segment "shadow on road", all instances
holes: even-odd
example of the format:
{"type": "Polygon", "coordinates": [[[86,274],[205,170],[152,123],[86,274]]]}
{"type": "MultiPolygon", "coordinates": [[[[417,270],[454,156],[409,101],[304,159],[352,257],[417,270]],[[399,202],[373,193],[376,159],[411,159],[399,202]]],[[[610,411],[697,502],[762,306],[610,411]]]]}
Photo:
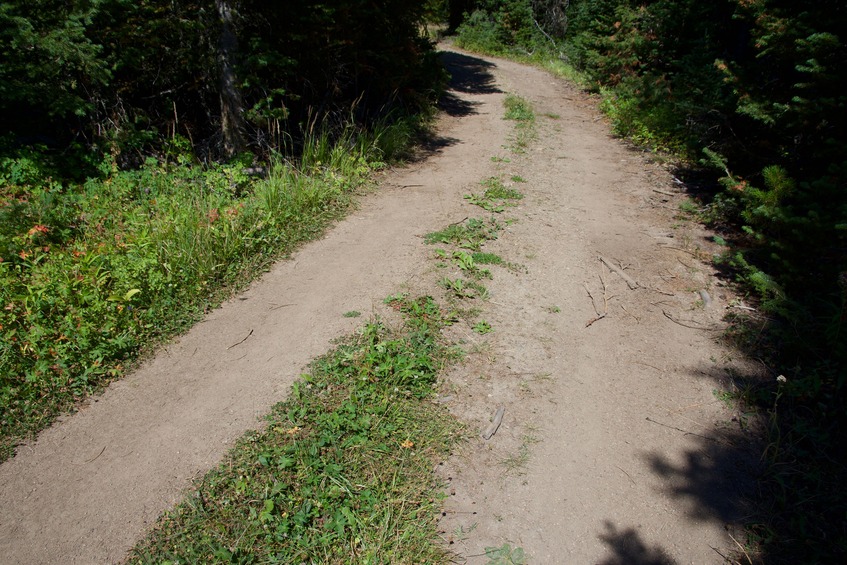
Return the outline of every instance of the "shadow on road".
{"type": "Polygon", "coordinates": [[[497,68],[495,64],[476,57],[454,52],[441,52],[440,59],[451,76],[448,89],[469,94],[493,94],[502,92],[496,85],[495,78],[491,70],[497,68]]]}
{"type": "Polygon", "coordinates": [[[606,530],[598,536],[608,547],[611,554],[604,559],[598,562],[598,565],[676,565],[676,561],[670,557],[664,549],[657,545],[649,546],[642,540],[638,532],[633,527],[621,531],[612,523],[606,520],[605,525],[606,530]]]}
{"type": "Polygon", "coordinates": [[[478,103],[465,100],[456,95],[455,92],[475,95],[498,93],[502,92],[496,85],[495,78],[491,71],[496,65],[475,57],[453,52],[442,52],[440,56],[443,64],[451,76],[448,86],[448,91],[441,98],[438,103],[438,107],[449,115],[459,117],[475,114],[478,103]]]}

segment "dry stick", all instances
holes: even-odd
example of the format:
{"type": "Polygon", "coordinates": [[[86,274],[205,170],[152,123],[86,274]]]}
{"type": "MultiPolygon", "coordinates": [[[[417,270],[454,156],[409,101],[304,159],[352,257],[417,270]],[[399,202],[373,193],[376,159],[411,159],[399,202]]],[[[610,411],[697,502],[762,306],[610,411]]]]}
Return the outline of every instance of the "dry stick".
{"type": "Polygon", "coordinates": [[[664,291],[657,288],[649,287],[647,289],[663,295],[670,296],[675,296],[675,294],[670,292],[664,291]]]}
{"type": "Polygon", "coordinates": [[[625,471],[624,469],[617,465],[614,466],[617,468],[627,476],[634,486],[636,483],[630,475],[630,474],[625,471]]]}
{"type": "Polygon", "coordinates": [[[638,361],[634,361],[634,363],[646,366],[654,369],[660,372],[664,373],[665,371],[653,365],[646,363],[638,361]]]}
{"type": "Polygon", "coordinates": [[[451,227],[460,224],[464,222],[468,219],[468,215],[461,220],[448,224],[448,227],[451,227]]]}
{"type": "Polygon", "coordinates": [[[722,331],[724,328],[712,328],[686,324],[676,319],[670,314],[666,310],[662,310],[664,316],[673,322],[679,325],[687,328],[700,330],[707,331],[722,331]]]}
{"type": "Polygon", "coordinates": [[[603,315],[605,316],[608,312],[608,302],[609,298],[607,296],[607,289],[605,281],[603,277],[601,272],[598,276],[601,282],[602,287],[603,291],[603,302],[604,306],[603,315]]]}
{"type": "Polygon", "coordinates": [[[227,350],[231,349],[243,343],[254,333],[254,329],[251,329],[247,336],[240,341],[228,347],[227,346],[227,350]]]}
{"type": "Polygon", "coordinates": [[[640,323],[640,319],[636,316],[629,312],[624,305],[621,305],[621,307],[627,314],[635,319],[637,323],[640,323]]]}
{"type": "Polygon", "coordinates": [[[592,301],[593,307],[597,316],[587,322],[585,326],[586,328],[590,326],[596,322],[602,319],[606,316],[606,312],[601,314],[597,306],[596,301],[590,290],[586,284],[583,285],[592,301]]]}
{"type": "Polygon", "coordinates": [[[98,454],[94,457],[84,462],[87,464],[92,462],[98,458],[104,453],[107,446],[104,446],[98,454]]]}
{"type": "Polygon", "coordinates": [[[720,440],[693,432],[686,430],[673,426],[659,422],[650,418],[651,417],[646,417],[647,421],[676,431],[684,433],[686,435],[692,435],[698,437],[717,443],[724,443],[720,441],[720,440]]]}
{"type": "Polygon", "coordinates": [[[614,265],[607,259],[602,256],[599,256],[599,260],[605,264],[609,269],[617,274],[626,282],[628,286],[631,290],[635,290],[639,288],[639,284],[635,280],[630,277],[620,268],[614,265]]]}
{"type": "Polygon", "coordinates": [[[693,252],[689,250],[674,246],[658,244],[660,245],[658,246],[666,249],[670,249],[684,252],[694,257],[699,259],[699,257],[696,252],[693,252]]]}
{"type": "Polygon", "coordinates": [[[673,193],[657,189],[654,188],[653,191],[654,192],[669,196],[675,196],[679,194],[677,193],[673,193]]]}
{"type": "Polygon", "coordinates": [[[496,412],[492,422],[481,435],[482,439],[488,440],[494,435],[500,426],[505,412],[505,407],[499,407],[496,412]]]}
{"type": "Polygon", "coordinates": [[[729,535],[730,537],[735,543],[743,553],[747,560],[750,565],[754,565],[752,560],[743,546],[730,534],[729,535]]]}
{"type": "Polygon", "coordinates": [[[275,305],[272,309],[271,307],[270,311],[274,311],[282,308],[297,305],[294,303],[288,303],[290,304],[275,305]]]}

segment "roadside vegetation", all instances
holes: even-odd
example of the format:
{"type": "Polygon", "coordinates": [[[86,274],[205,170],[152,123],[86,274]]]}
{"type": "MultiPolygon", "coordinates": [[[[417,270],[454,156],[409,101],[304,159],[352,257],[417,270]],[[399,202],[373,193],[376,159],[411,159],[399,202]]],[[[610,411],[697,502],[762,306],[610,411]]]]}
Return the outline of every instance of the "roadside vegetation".
{"type": "Polygon", "coordinates": [[[615,133],[677,164],[674,172],[696,201],[696,218],[716,230],[727,251],[714,259],[755,310],[745,315],[732,315],[734,343],[761,361],[769,377],[749,380],[738,399],[766,414],[768,447],[763,456],[767,469],[760,481],[760,514],[750,518],[748,546],[761,561],[769,563],[817,563],[837,561],[847,553],[847,496],[842,486],[847,478],[847,442],[842,431],[847,423],[847,120],[847,97],[840,83],[847,59],[847,14],[840,2],[788,3],[777,0],[701,2],[689,1],[573,0],[565,3],[545,0],[455,0],[466,16],[454,21],[455,43],[463,48],[540,64],[598,94],[615,133]]]}
{"type": "Polygon", "coordinates": [[[427,7],[396,1],[350,9],[349,2],[270,4],[221,0],[197,3],[167,1],[61,3],[15,0],[0,7],[0,243],[0,462],[13,455],[15,447],[127,370],[144,351],[191,326],[201,315],[302,242],[315,237],[348,207],[356,190],[367,184],[372,172],[404,156],[426,128],[433,104],[446,79],[430,40],[420,34],[427,7]],[[386,33],[368,32],[376,24],[386,33]]]}

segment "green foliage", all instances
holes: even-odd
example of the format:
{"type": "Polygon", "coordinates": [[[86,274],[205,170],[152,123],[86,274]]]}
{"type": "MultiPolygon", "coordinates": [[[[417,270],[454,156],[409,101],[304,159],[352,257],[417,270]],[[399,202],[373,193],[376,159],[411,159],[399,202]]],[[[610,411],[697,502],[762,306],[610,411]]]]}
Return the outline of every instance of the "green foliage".
{"type": "Polygon", "coordinates": [[[25,156],[0,163],[4,189],[0,210],[0,328],[3,338],[0,350],[0,433],[0,459],[10,456],[15,442],[50,423],[54,416],[120,374],[142,348],[181,329],[276,256],[290,251],[295,244],[314,237],[348,205],[351,191],[365,182],[375,159],[383,158],[372,138],[348,134],[335,145],[322,138],[305,144],[315,148],[304,156],[307,167],[297,168],[281,161],[272,165],[266,180],[247,176],[244,163],[219,164],[204,168],[186,163],[163,163],[151,158],[138,170],[116,172],[104,179],[64,185],[45,178],[43,166],[25,156]]]}
{"type": "Polygon", "coordinates": [[[486,190],[481,194],[468,194],[464,196],[465,200],[490,212],[499,213],[503,212],[507,206],[514,206],[513,201],[523,199],[523,194],[516,190],[505,185],[499,177],[490,177],[481,183],[486,190]]]}
{"type": "Polygon", "coordinates": [[[560,3],[552,1],[510,0],[482,0],[475,3],[474,7],[457,29],[456,44],[463,48],[498,55],[548,56],[561,57],[559,40],[562,40],[567,19],[560,3]]]}
{"type": "Polygon", "coordinates": [[[483,242],[496,239],[502,227],[494,218],[487,220],[472,218],[462,223],[452,225],[442,230],[424,235],[424,240],[426,244],[444,243],[457,245],[463,249],[479,251],[483,242]]]}
{"type": "Polygon", "coordinates": [[[302,562],[369,562],[426,563],[444,562],[446,554],[434,541],[438,495],[430,474],[437,457],[444,457],[457,437],[458,425],[448,412],[429,401],[437,375],[448,358],[438,334],[445,320],[439,306],[429,297],[414,299],[392,297],[391,302],[405,315],[405,329],[395,333],[376,321],[367,324],[358,334],[312,365],[310,373],[294,385],[290,399],[274,407],[266,430],[243,439],[225,461],[196,485],[196,494],[162,519],[153,534],[135,549],[129,563],[194,562],[220,561],[297,563],[302,562]]]}
{"type": "MultiPolygon", "coordinates": [[[[53,0],[14,0],[0,4],[0,122],[4,124],[0,136],[12,132],[15,148],[41,143],[60,151],[75,143],[98,155],[108,154],[121,167],[138,167],[148,155],[160,156],[167,142],[181,135],[204,161],[222,155],[222,97],[223,23],[217,9],[225,4],[232,14],[230,27],[236,38],[228,56],[234,63],[235,84],[231,85],[243,105],[244,133],[251,149],[266,155],[314,134],[311,128],[319,122],[334,130],[352,119],[359,123],[379,122],[400,108],[394,119],[423,110],[433,101],[446,79],[429,40],[422,37],[420,26],[425,13],[422,1],[411,4],[397,0],[359,6],[345,0],[282,3],[179,0],[108,0],[70,3],[53,0]]],[[[78,171],[62,171],[62,177],[79,175],[78,171]]]]}

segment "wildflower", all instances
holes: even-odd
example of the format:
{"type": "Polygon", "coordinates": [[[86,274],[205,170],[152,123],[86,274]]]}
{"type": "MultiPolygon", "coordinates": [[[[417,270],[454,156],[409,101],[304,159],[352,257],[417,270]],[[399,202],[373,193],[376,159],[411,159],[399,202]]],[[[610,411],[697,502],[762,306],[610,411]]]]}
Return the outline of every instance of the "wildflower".
{"type": "Polygon", "coordinates": [[[213,223],[221,217],[217,208],[216,208],[209,211],[208,215],[208,219],[210,224],[213,223]]]}
{"type": "Polygon", "coordinates": [[[27,233],[27,235],[32,236],[36,234],[36,233],[40,233],[45,234],[49,232],[49,228],[45,225],[37,224],[30,229],[27,233]]]}
{"type": "Polygon", "coordinates": [[[410,440],[408,439],[406,440],[400,444],[400,447],[404,449],[411,449],[414,445],[414,443],[410,440]]]}
{"type": "Polygon", "coordinates": [[[783,375],[779,375],[776,380],[780,383],[785,383],[787,382],[787,378],[783,375]]]}

